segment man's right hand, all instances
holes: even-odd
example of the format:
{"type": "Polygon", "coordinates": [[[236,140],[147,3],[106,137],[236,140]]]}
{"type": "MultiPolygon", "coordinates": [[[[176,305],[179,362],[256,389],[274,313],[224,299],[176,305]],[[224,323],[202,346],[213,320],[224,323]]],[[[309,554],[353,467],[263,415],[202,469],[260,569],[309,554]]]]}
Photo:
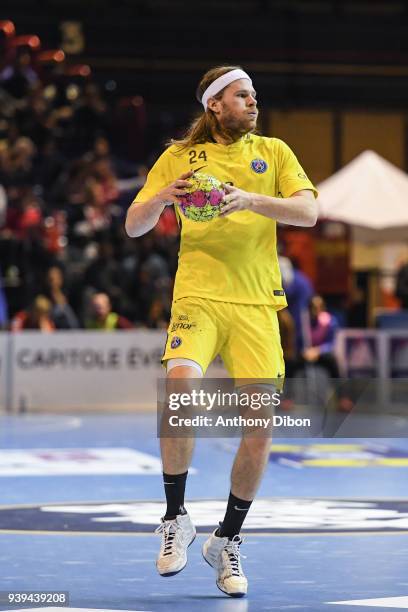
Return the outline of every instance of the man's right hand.
{"type": "Polygon", "coordinates": [[[155,196],[155,200],[156,200],[167,206],[179,203],[178,198],[186,193],[186,188],[191,186],[187,179],[191,177],[194,171],[190,171],[182,175],[176,180],[161,191],[155,196]]]}

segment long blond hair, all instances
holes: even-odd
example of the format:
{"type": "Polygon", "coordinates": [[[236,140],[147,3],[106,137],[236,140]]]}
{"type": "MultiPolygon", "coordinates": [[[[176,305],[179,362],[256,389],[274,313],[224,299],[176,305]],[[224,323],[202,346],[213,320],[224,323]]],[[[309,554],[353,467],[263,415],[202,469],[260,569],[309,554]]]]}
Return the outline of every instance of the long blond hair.
{"type": "MultiPolygon", "coordinates": [[[[181,139],[172,139],[167,145],[176,145],[178,152],[197,144],[202,144],[206,142],[214,142],[214,132],[217,132],[228,140],[231,135],[224,133],[218,122],[216,116],[213,111],[208,108],[194,119],[181,139]]],[[[236,69],[242,69],[238,66],[220,66],[211,69],[204,74],[198,86],[196,93],[197,100],[201,103],[201,99],[204,92],[209,86],[215,80],[226,73],[236,69]]],[[[225,88],[224,88],[213,97],[218,100],[222,98],[225,88]]]]}

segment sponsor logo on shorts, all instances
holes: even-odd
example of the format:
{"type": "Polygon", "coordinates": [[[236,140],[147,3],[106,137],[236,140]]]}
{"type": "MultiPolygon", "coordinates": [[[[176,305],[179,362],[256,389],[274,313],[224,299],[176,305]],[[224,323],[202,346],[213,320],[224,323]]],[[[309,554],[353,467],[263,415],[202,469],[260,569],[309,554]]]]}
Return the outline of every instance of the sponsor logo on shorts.
{"type": "Polygon", "coordinates": [[[283,290],[274,290],[273,293],[274,296],[285,296],[285,291],[283,290]]]}
{"type": "Polygon", "coordinates": [[[173,323],[173,324],[171,328],[170,333],[172,333],[178,330],[179,329],[184,330],[188,330],[196,326],[196,323],[182,323],[178,322],[180,323],[173,323]]]}
{"type": "Polygon", "coordinates": [[[174,349],[180,346],[182,342],[182,340],[180,337],[176,336],[175,335],[172,339],[171,344],[171,348],[174,349]]]}
{"type": "Polygon", "coordinates": [[[306,174],[302,173],[298,173],[298,176],[299,178],[307,180],[308,178],[306,174]]]}
{"type": "Polygon", "coordinates": [[[254,172],[259,174],[264,173],[265,173],[268,167],[268,165],[265,160],[261,159],[253,159],[250,164],[251,168],[254,172]]]}

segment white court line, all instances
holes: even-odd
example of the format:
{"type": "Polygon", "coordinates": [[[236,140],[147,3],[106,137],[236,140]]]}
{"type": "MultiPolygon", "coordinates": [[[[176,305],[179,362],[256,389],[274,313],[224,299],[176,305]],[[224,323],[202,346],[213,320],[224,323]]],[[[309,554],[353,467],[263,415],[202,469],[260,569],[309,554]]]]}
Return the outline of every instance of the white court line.
{"type": "Polygon", "coordinates": [[[359,600],[355,600],[332,602],[326,602],[329,604],[339,605],[358,606],[381,607],[389,608],[408,609],[408,596],[403,596],[399,597],[377,598],[371,599],[359,600]]]}

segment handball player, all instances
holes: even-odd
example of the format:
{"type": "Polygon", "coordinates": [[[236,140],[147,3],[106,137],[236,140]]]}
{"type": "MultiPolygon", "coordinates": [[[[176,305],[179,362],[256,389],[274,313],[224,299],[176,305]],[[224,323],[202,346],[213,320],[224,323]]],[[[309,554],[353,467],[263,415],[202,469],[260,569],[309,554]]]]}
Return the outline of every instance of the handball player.
{"type": "MultiPolygon", "coordinates": [[[[257,135],[257,97],[251,77],[239,67],[225,66],[211,69],[202,78],[196,94],[204,112],[191,124],[182,140],[172,141],[151,169],[145,185],[129,208],[126,221],[126,231],[131,238],[140,236],[153,229],[166,206],[174,205],[181,228],[181,241],[170,323],[163,359],[168,381],[179,379],[189,390],[189,380],[202,378],[215,355],[220,354],[230,375],[235,379],[276,379],[284,376],[284,364],[276,312],[286,306],[277,256],[276,239],[276,222],[305,227],[315,226],[317,217],[316,190],[288,145],[279,139],[257,135]],[[226,191],[221,214],[207,223],[199,223],[180,215],[177,204],[189,184],[188,180],[196,169],[220,179],[226,191]]],[[[230,492],[224,519],[203,546],[203,557],[215,569],[217,586],[231,597],[242,597],[247,593],[248,585],[240,560],[240,531],[260,483],[270,452],[270,436],[242,438],[232,467],[230,492]]],[[[167,510],[157,531],[163,536],[156,565],[161,576],[171,576],[182,570],[187,563],[187,549],[195,537],[195,529],[184,505],[185,485],[193,451],[194,437],[161,437],[161,451],[167,510]]]]}

